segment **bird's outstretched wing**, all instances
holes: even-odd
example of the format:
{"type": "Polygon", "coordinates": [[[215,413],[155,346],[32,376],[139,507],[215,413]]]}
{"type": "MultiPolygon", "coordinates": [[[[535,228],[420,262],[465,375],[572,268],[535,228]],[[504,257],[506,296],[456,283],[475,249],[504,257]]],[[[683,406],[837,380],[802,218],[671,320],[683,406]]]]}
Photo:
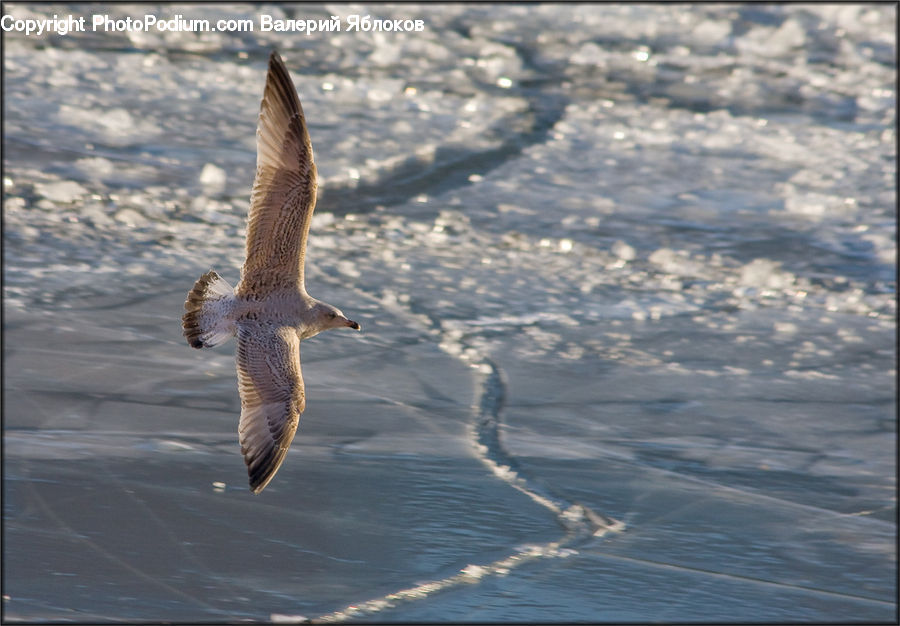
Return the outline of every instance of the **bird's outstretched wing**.
{"type": "Polygon", "coordinates": [[[299,336],[294,328],[260,325],[239,325],[236,358],[239,390],[241,399],[241,415],[239,427],[241,450],[248,469],[251,490],[255,493],[261,492],[274,476],[283,461],[297,429],[300,416],[305,407],[305,394],[300,365],[299,336]]]}
{"type": "Polygon", "coordinates": [[[246,258],[236,291],[238,295],[252,294],[261,297],[274,291],[298,286],[304,290],[304,270],[306,242],[316,201],[317,176],[312,147],[300,101],[287,69],[278,54],[273,51],[270,57],[265,88],[260,108],[257,133],[257,172],[251,196],[246,245],[246,258]]]}

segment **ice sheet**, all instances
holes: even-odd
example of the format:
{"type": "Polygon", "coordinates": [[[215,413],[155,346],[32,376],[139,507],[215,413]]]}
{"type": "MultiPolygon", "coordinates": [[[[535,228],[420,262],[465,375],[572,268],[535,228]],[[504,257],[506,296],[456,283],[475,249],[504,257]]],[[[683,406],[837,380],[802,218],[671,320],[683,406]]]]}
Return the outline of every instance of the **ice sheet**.
{"type": "MultiPolygon", "coordinates": [[[[4,36],[4,618],[34,621],[344,621],[888,621],[896,619],[896,8],[888,5],[547,5],[178,6],[187,18],[327,18],[332,15],[425,20],[419,33],[141,33],[4,36]],[[235,434],[239,409],[231,344],[200,353],[185,345],[179,327],[183,298],[196,277],[212,267],[234,284],[242,261],[245,216],[255,163],[254,125],[270,49],[284,56],[305,107],[320,174],[320,198],[309,247],[309,290],[362,323],[362,334],[325,333],[302,346],[308,405],[287,461],[261,497],[249,494],[235,434]]],[[[16,19],[66,14],[83,8],[4,4],[16,19]]],[[[110,16],[167,15],[175,5],[114,5],[110,16]]]]}

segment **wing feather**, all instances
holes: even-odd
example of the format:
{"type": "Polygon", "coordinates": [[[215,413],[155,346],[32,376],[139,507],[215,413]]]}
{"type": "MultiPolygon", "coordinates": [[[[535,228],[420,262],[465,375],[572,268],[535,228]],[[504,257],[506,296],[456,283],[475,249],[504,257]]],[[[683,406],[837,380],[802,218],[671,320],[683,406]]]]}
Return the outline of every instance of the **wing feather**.
{"type": "Polygon", "coordinates": [[[238,295],[252,294],[261,297],[274,291],[299,287],[303,291],[306,243],[316,200],[317,176],[312,147],[300,101],[287,69],[278,54],[273,51],[270,57],[266,84],[261,104],[257,132],[257,168],[249,211],[245,261],[241,280],[236,289],[238,295]]]}
{"type": "Polygon", "coordinates": [[[241,407],[239,434],[242,454],[247,465],[251,490],[255,493],[262,491],[275,475],[283,461],[297,429],[300,416],[305,407],[305,394],[300,365],[299,335],[294,329],[287,327],[274,328],[261,325],[240,325],[238,332],[238,343],[236,358],[241,407]]]}

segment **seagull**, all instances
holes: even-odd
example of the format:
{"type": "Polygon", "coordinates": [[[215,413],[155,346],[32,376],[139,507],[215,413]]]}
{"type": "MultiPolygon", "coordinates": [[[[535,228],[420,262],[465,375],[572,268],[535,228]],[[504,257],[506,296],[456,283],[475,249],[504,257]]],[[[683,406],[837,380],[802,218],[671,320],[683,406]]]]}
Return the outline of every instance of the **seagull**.
{"type": "Polygon", "coordinates": [[[236,362],[241,411],[238,431],[241,451],[248,469],[250,490],[257,495],[267,486],[281,466],[297,429],[306,401],[300,363],[300,342],[331,328],[361,329],[358,323],[347,318],[338,308],[309,296],[306,290],[304,273],[306,244],[316,200],[317,174],[311,142],[299,97],[282,59],[274,50],[270,55],[266,83],[260,107],[257,132],[257,170],[251,195],[246,242],[246,257],[237,286],[233,288],[212,269],[198,279],[187,296],[182,322],[184,335],[190,346],[197,349],[215,347],[232,337],[237,336],[236,362]]]}

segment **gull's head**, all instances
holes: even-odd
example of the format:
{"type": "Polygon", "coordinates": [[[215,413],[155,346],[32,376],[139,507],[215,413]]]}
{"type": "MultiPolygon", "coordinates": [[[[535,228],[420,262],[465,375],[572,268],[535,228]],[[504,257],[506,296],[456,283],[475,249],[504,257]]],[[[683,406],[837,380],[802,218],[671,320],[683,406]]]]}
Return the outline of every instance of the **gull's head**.
{"type": "Polygon", "coordinates": [[[361,330],[360,325],[356,322],[348,319],[340,310],[333,306],[325,303],[319,302],[315,307],[317,320],[320,330],[349,327],[355,330],[361,330]]]}

